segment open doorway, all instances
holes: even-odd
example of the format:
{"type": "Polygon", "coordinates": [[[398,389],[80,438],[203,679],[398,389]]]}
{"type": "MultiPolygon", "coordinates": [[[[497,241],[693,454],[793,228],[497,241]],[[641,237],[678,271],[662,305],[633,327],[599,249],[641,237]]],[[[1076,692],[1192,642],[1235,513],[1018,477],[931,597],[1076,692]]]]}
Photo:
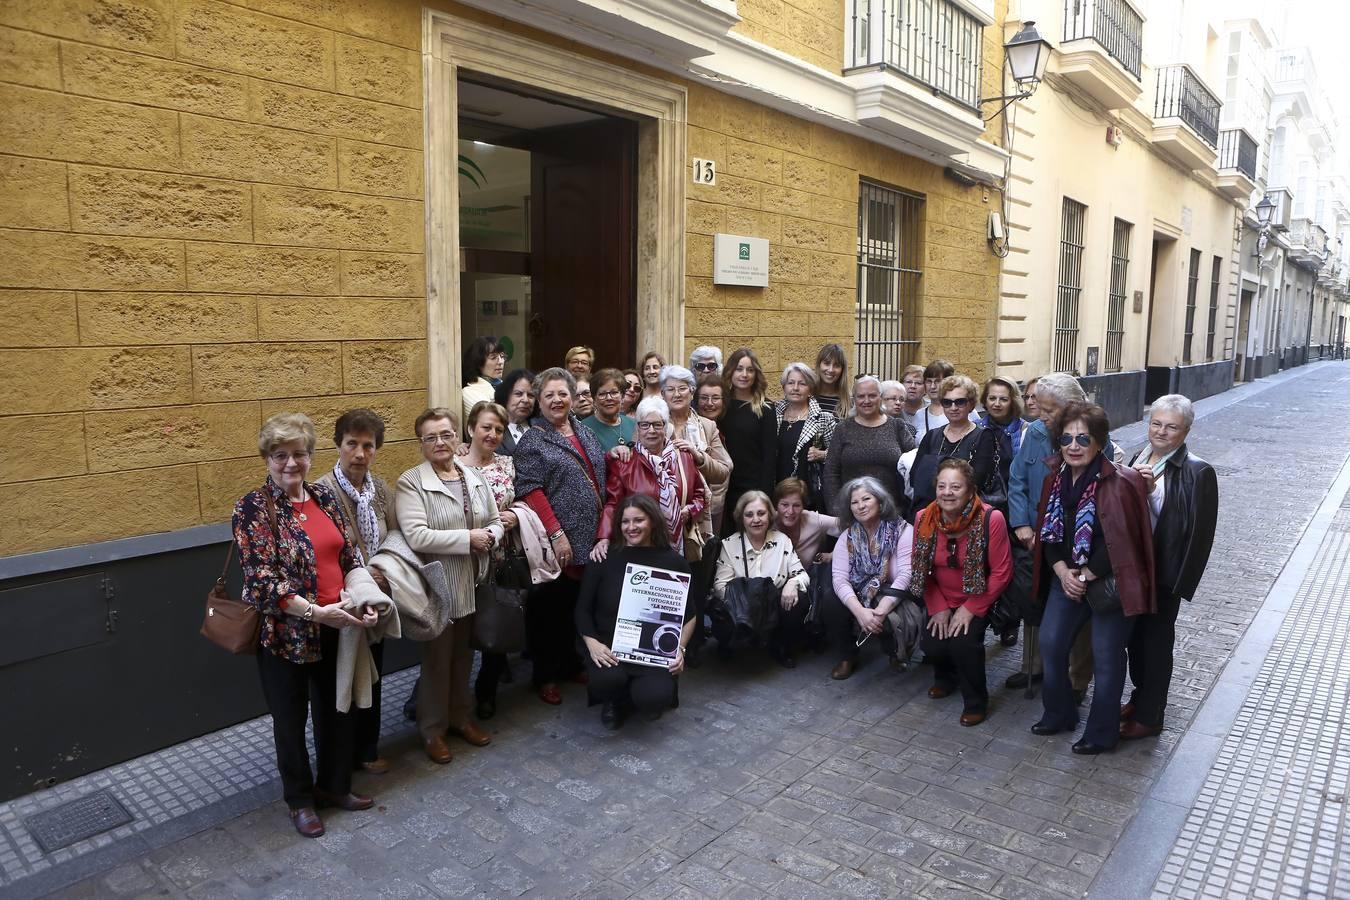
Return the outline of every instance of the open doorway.
{"type": "Polygon", "coordinates": [[[562,365],[567,348],[583,344],[595,348],[597,365],[631,366],[636,356],[637,121],[502,81],[463,72],[457,80],[460,298],[460,332],[465,346],[478,336],[499,337],[508,355],[507,370],[523,365],[535,370],[562,365]]]}
{"type": "Polygon", "coordinates": [[[1236,356],[1234,372],[1235,382],[1250,381],[1248,345],[1249,347],[1251,313],[1255,295],[1253,290],[1243,288],[1240,293],[1240,301],[1235,345],[1236,356]]]}

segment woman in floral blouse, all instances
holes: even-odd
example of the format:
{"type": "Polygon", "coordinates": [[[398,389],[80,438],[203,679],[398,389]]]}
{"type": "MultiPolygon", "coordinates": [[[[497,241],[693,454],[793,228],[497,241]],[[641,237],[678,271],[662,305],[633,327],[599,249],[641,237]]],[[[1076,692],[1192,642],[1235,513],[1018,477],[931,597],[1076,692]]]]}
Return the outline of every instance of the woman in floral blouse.
{"type": "MultiPolygon", "coordinates": [[[[479,472],[491,492],[496,503],[505,533],[509,535],[519,525],[516,515],[510,508],[515,498],[515,469],[512,456],[497,453],[509,423],[507,411],[501,405],[490,402],[478,402],[471,411],[468,420],[470,444],[464,461],[479,472]]],[[[482,651],[480,669],[474,684],[477,718],[484,720],[492,718],[496,711],[497,686],[508,671],[506,654],[482,651]]],[[[504,552],[500,544],[493,552],[498,556],[504,552]]]]}
{"type": "Polygon", "coordinates": [[[375,611],[357,619],[338,605],[348,571],[361,566],[357,549],[348,537],[343,514],[336,497],[323,486],[306,482],[316,438],[312,420],[299,413],[281,413],[267,420],[260,433],[257,447],[269,470],[264,486],[240,498],[235,507],[231,523],[244,575],[244,600],[261,611],[260,651],[257,656],[261,685],[272,719],[278,766],[292,822],[303,837],[320,837],[325,829],[315,810],[322,805],[352,810],[368,809],[373,799],[351,792],[355,716],[336,711],[338,630],[350,627],[368,627],[376,623],[375,611]],[[318,771],[313,777],[305,740],[305,722],[312,714],[318,771]]]}

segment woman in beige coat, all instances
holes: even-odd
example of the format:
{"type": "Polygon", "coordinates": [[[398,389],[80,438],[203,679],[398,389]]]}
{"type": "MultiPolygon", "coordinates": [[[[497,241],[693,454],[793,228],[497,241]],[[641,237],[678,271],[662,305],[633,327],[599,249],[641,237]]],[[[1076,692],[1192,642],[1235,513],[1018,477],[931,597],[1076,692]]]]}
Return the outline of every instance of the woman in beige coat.
{"type": "Polygon", "coordinates": [[[451,410],[433,407],[418,417],[414,425],[425,461],[399,477],[395,502],[398,521],[409,546],[427,560],[439,560],[445,569],[452,606],[449,625],[439,636],[422,644],[422,669],[418,700],[418,723],[428,758],[443,765],[453,758],[444,736],[450,731],[476,746],[489,744],[490,736],[472,721],[469,679],[473,654],[470,646],[477,585],[489,576],[491,550],[505,534],[492,492],[480,474],[456,455],[460,426],[451,410]]]}

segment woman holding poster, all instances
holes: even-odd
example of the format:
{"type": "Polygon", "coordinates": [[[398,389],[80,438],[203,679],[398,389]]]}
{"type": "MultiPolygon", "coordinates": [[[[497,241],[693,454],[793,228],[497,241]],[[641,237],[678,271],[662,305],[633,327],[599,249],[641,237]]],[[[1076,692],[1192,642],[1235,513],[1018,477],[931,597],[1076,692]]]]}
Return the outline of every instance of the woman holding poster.
{"type": "MultiPolygon", "coordinates": [[[[653,719],[677,704],[676,677],[684,670],[684,652],[694,628],[694,605],[681,601],[682,612],[669,622],[631,623],[625,617],[624,625],[640,635],[639,642],[668,657],[665,666],[626,661],[616,656],[615,633],[620,617],[620,606],[635,568],[643,579],[670,572],[669,582],[683,585],[686,599],[690,565],[672,549],[661,511],[655,500],[643,494],[633,494],[620,501],[614,511],[609,550],[604,561],[586,566],[575,613],[576,626],[588,652],[589,693],[592,703],[602,703],[601,722],[607,729],[618,729],[630,712],[638,711],[653,719]]],[[[624,653],[627,659],[641,655],[624,653]]]]}

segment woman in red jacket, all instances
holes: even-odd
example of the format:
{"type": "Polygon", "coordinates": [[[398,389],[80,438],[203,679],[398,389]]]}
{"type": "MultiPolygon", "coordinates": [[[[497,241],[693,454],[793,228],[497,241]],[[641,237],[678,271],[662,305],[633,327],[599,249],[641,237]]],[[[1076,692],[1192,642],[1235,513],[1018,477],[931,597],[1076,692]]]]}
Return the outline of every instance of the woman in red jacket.
{"type": "Polygon", "coordinates": [[[637,443],[631,452],[612,455],[609,461],[606,486],[606,501],[591,556],[592,561],[603,561],[607,554],[615,511],[622,500],[631,494],[644,494],[656,500],[661,509],[672,549],[692,560],[699,560],[702,540],[688,537],[691,525],[703,536],[711,535],[711,524],[705,516],[708,490],[691,450],[678,448],[672,440],[669,407],[660,396],[644,398],[636,407],[637,443]]]}
{"type": "Polygon", "coordinates": [[[1147,492],[1137,470],[1115,466],[1102,451],[1109,443],[1109,421],[1100,406],[1072,402],[1060,410],[1051,433],[1061,452],[1045,461],[1052,471],[1042,487],[1035,552],[1033,593],[1046,604],[1039,637],[1044,658],[1043,717],[1031,729],[1035,734],[1048,735],[1077,728],[1078,715],[1068,674],[1068,653],[1080,628],[1091,621],[1094,687],[1092,703],[1083,737],[1071,747],[1075,754],[1091,755],[1113,750],[1119,739],[1120,702],[1126,671],[1126,647],[1137,616],[1156,612],[1153,548],[1147,492]]]}
{"type": "Polygon", "coordinates": [[[984,640],[988,611],[1012,577],[1012,561],[1007,529],[1002,512],[982,504],[976,489],[976,475],[969,461],[949,457],[939,463],[936,476],[936,499],[917,515],[912,560],[911,593],[921,596],[930,616],[922,640],[925,656],[934,662],[934,682],[928,696],[941,700],[959,686],[964,703],[959,721],[964,727],[981,724],[987,715],[988,695],[985,674],[984,640]]]}

